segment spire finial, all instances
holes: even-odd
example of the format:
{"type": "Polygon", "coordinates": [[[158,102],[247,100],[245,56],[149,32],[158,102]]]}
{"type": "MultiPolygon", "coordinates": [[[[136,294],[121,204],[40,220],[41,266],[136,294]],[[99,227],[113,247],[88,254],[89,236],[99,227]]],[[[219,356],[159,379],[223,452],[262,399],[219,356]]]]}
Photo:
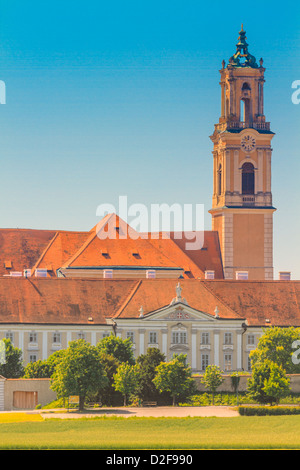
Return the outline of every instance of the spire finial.
{"type": "Polygon", "coordinates": [[[237,49],[235,54],[229,59],[229,65],[235,67],[247,67],[258,68],[255,57],[250,54],[248,50],[248,45],[246,41],[246,32],[243,28],[243,22],[241,26],[241,30],[239,33],[238,42],[236,45],[237,49]]]}

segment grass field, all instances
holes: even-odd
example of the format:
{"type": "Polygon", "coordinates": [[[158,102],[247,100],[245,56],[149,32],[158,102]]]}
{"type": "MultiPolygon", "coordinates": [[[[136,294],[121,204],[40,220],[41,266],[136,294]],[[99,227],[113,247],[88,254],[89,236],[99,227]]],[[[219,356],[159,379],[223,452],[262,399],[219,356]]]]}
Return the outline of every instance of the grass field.
{"type": "Polygon", "coordinates": [[[269,416],[262,417],[212,418],[118,418],[114,417],[104,418],[57,419],[53,418],[44,420],[38,415],[27,415],[29,419],[36,419],[37,421],[24,421],[24,414],[20,413],[20,422],[0,422],[0,449],[120,449],[269,449],[300,449],[300,416],[269,416]]]}

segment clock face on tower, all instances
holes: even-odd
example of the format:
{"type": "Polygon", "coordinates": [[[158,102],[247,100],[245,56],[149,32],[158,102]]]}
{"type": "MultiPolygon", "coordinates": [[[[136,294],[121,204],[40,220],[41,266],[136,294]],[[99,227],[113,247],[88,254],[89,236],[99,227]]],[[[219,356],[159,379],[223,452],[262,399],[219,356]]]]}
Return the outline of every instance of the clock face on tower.
{"type": "Polygon", "coordinates": [[[248,134],[243,137],[241,141],[241,146],[244,151],[251,151],[255,148],[255,144],[256,142],[254,137],[248,134]]]}

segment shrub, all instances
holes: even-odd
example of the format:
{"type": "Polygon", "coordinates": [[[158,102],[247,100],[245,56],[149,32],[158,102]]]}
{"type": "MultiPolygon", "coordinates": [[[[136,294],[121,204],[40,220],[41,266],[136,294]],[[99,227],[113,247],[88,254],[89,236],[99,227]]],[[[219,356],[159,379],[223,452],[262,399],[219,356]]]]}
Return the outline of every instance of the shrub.
{"type": "Polygon", "coordinates": [[[256,416],[279,415],[291,415],[300,414],[300,407],[275,406],[253,406],[249,407],[245,406],[239,406],[238,409],[240,415],[245,416],[256,416]]]}

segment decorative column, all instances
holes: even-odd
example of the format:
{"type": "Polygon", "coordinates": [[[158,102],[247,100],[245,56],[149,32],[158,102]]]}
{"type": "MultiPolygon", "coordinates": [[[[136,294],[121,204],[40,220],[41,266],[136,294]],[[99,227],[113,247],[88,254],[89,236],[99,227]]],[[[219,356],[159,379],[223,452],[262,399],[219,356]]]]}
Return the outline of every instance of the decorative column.
{"type": "Polygon", "coordinates": [[[227,149],[225,152],[225,163],[226,161],[224,168],[226,174],[225,175],[225,184],[224,193],[230,192],[230,153],[231,153],[230,150],[227,149]]]}
{"type": "Polygon", "coordinates": [[[21,349],[22,353],[22,357],[24,360],[24,333],[25,332],[21,331],[19,333],[19,348],[21,349]]]}
{"type": "Polygon", "coordinates": [[[258,193],[263,191],[263,151],[262,149],[258,149],[257,151],[258,155],[258,169],[255,176],[256,176],[255,187],[255,193],[258,193]]]}
{"type": "Polygon", "coordinates": [[[139,329],[139,353],[140,355],[145,353],[145,329],[139,329]]]}
{"type": "Polygon", "coordinates": [[[94,346],[96,346],[96,333],[97,332],[93,331],[91,333],[91,344],[94,346]]]}
{"type": "Polygon", "coordinates": [[[214,363],[216,366],[220,366],[219,355],[219,350],[220,346],[219,341],[219,335],[220,331],[219,330],[215,330],[214,333],[214,363]]]}
{"type": "Polygon", "coordinates": [[[168,331],[167,329],[163,329],[162,332],[162,353],[167,357],[165,358],[169,357],[167,355],[167,339],[168,331]]]}
{"type": "Polygon", "coordinates": [[[221,83],[221,117],[224,118],[225,116],[225,82],[221,82],[220,85],[221,83]]]}
{"type": "Polygon", "coordinates": [[[271,150],[267,150],[266,153],[266,192],[271,192],[271,157],[272,153],[271,150]]]}
{"type": "Polygon", "coordinates": [[[241,182],[239,166],[239,150],[234,150],[234,192],[237,193],[241,194],[241,182]]]}
{"type": "Polygon", "coordinates": [[[242,348],[242,330],[238,331],[237,332],[237,370],[241,370],[242,368],[242,357],[243,353],[242,348]]]}
{"type": "Polygon", "coordinates": [[[48,336],[47,331],[43,331],[42,336],[42,360],[46,360],[48,356],[48,336]]]}
{"type": "Polygon", "coordinates": [[[191,366],[192,370],[196,370],[197,368],[197,331],[196,329],[192,329],[191,331],[192,335],[191,337],[192,341],[192,349],[191,366]]]}
{"type": "Polygon", "coordinates": [[[72,334],[69,330],[67,333],[67,342],[66,347],[68,347],[69,342],[73,341],[72,340],[72,334]]]}

